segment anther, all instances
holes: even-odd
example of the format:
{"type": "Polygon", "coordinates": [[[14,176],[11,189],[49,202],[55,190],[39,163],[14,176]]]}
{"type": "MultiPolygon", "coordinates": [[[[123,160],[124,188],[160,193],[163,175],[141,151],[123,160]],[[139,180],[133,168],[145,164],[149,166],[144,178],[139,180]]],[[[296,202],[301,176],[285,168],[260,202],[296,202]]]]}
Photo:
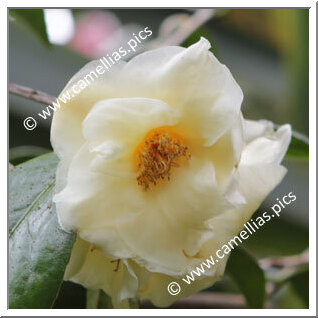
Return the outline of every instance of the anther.
{"type": "Polygon", "coordinates": [[[179,167],[178,161],[181,157],[185,157],[186,160],[190,160],[191,156],[189,152],[189,147],[183,144],[181,140],[173,134],[161,130],[149,134],[139,150],[138,159],[139,160],[137,165],[139,173],[137,180],[138,185],[142,186],[144,190],[148,190],[151,184],[155,186],[158,184],[158,180],[170,179],[171,167],[179,167]]]}

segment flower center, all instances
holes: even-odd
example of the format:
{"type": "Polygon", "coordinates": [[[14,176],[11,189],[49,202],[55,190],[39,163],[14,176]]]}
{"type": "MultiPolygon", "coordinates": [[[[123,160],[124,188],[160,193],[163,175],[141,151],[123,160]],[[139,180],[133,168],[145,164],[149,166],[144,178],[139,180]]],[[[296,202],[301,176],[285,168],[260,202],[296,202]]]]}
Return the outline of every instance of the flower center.
{"type": "Polygon", "coordinates": [[[175,133],[171,132],[171,128],[167,127],[168,128],[158,128],[150,131],[137,149],[138,158],[137,169],[139,173],[137,179],[138,184],[146,190],[148,190],[151,185],[157,185],[158,181],[166,179],[169,181],[172,167],[177,167],[179,166],[178,162],[182,157],[188,160],[191,158],[188,147],[183,142],[175,133]]]}

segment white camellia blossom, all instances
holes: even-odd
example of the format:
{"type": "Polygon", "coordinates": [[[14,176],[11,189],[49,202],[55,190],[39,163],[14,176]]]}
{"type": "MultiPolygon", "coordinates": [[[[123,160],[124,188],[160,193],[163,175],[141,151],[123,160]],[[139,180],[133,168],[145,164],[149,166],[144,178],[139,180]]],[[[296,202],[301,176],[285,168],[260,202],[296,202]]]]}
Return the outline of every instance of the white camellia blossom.
{"type": "MultiPolygon", "coordinates": [[[[244,120],[240,110],[243,94],[227,67],[220,63],[210,51],[210,43],[202,37],[199,42],[187,48],[177,47],[164,47],[138,55],[127,63],[121,62],[106,72],[54,114],[51,133],[52,145],[60,160],[57,172],[55,201],[60,224],[67,231],[77,231],[77,238],[64,278],[78,283],[90,289],[101,289],[111,296],[115,306],[120,307],[130,298],[150,299],[156,306],[167,306],[181,297],[185,297],[210,286],[222,276],[229,254],[220,260],[213,268],[182,290],[178,297],[168,294],[167,285],[172,281],[176,281],[187,274],[237,234],[270,192],[284,177],[286,169],[280,165],[290,142],[291,130],[290,125],[283,125],[275,132],[272,122],[244,120]]],[[[90,72],[94,71],[101,62],[93,61],[76,74],[67,85],[64,92],[90,72]]]]}

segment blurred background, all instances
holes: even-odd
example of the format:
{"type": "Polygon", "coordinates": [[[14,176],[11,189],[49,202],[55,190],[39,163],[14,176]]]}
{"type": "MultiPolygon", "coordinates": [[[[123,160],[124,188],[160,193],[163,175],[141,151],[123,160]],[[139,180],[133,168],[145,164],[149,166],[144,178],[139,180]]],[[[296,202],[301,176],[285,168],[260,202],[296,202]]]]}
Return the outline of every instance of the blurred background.
{"type": "MultiPolygon", "coordinates": [[[[308,43],[309,9],[220,9],[210,12],[206,9],[206,22],[193,30],[180,44],[187,47],[203,36],[212,43],[212,50],[221,62],[227,65],[244,92],[244,99],[242,109],[244,116],[251,119],[268,119],[278,124],[291,123],[294,130],[308,136],[309,97],[308,80],[308,43]]],[[[18,9],[9,11],[9,82],[27,86],[57,96],[74,73],[89,61],[110,54],[128,41],[134,32],[148,27],[153,33],[146,42],[139,46],[139,52],[162,45],[197,12],[193,10],[173,9],[116,9],[108,10],[58,9],[42,10],[18,9]]],[[[297,196],[297,200],[285,209],[279,218],[266,225],[244,243],[244,247],[258,259],[299,255],[308,248],[308,159],[294,157],[287,158],[284,164],[288,167],[289,171],[283,182],[267,199],[257,213],[263,213],[280,198],[291,191],[297,196]]],[[[16,95],[9,94],[9,147],[10,163],[17,164],[32,157],[52,150],[50,143],[50,119],[39,121],[35,130],[31,131],[26,130],[23,125],[24,118],[31,116],[38,118],[37,114],[47,106],[16,95]]],[[[308,268],[296,274],[296,278],[286,279],[281,274],[280,267],[271,266],[266,273],[268,280],[280,281],[273,291],[271,285],[266,286],[270,295],[270,307],[285,308],[306,308],[308,304],[308,268]]],[[[232,302],[214,302],[208,299],[205,306],[209,308],[239,308],[245,305],[236,296],[238,291],[235,285],[226,277],[206,292],[213,292],[217,295],[227,293],[233,297],[232,302]]],[[[60,293],[68,295],[68,303],[64,303],[62,298],[57,300],[56,308],[78,308],[82,306],[80,299],[85,296],[81,287],[65,282],[60,293]],[[78,291],[75,298],[74,287],[78,291]]],[[[191,305],[181,302],[174,307],[196,307],[195,302],[191,305]]],[[[145,303],[143,307],[151,307],[151,304],[145,303]]]]}

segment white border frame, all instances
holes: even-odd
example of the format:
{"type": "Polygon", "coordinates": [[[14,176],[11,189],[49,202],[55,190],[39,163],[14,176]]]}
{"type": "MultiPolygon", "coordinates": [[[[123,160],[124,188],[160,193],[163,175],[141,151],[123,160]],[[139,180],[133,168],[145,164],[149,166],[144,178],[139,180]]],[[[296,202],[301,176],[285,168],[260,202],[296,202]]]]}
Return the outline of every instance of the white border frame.
{"type": "MultiPolygon", "coordinates": [[[[2,261],[0,266],[2,282],[0,292],[1,297],[0,308],[0,315],[10,316],[110,316],[130,315],[135,316],[159,316],[163,315],[184,316],[265,316],[316,316],[316,188],[316,1],[283,1],[279,0],[257,1],[242,1],[238,2],[234,1],[220,0],[211,1],[207,0],[185,1],[179,2],[175,0],[147,1],[135,0],[133,8],[170,7],[210,7],[213,3],[213,7],[223,7],[241,8],[245,7],[262,8],[275,8],[294,7],[303,8],[310,7],[309,14],[309,91],[310,159],[309,164],[309,208],[309,239],[310,243],[309,254],[310,263],[309,298],[309,309],[238,309],[234,310],[228,309],[164,309],[144,309],[140,310],[124,309],[72,309],[7,309],[7,283],[7,262],[2,261]]],[[[0,19],[1,23],[0,32],[2,41],[8,40],[7,36],[8,32],[7,11],[8,7],[25,7],[25,3],[30,7],[81,7],[86,8],[88,4],[92,7],[100,8],[103,3],[97,0],[84,1],[74,0],[59,0],[49,1],[31,0],[27,2],[20,0],[5,1],[1,4],[0,19]]],[[[1,201],[3,206],[1,216],[1,250],[3,256],[7,250],[7,214],[3,211],[7,211],[7,181],[3,178],[1,182],[1,201]]],[[[2,149],[7,148],[8,120],[7,110],[4,102],[0,108],[2,121],[1,130],[1,143],[2,149]]],[[[7,85],[7,50],[1,49],[1,56],[2,71],[1,80],[1,96],[8,96],[7,85]]],[[[104,4],[108,7],[117,8],[124,7],[131,8],[132,2],[119,0],[109,0],[104,4]]],[[[3,154],[0,159],[3,167],[7,166],[8,161],[3,154]]]]}

